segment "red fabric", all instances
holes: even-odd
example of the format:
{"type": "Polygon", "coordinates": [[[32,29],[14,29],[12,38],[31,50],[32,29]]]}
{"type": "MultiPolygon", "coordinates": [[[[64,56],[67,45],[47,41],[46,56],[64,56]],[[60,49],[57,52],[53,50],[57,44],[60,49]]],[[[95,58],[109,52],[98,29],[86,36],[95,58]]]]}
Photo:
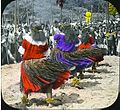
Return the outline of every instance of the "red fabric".
{"type": "Polygon", "coordinates": [[[89,41],[88,41],[91,45],[94,44],[94,38],[91,36],[89,36],[89,41]]]}
{"type": "Polygon", "coordinates": [[[51,83],[39,77],[37,77],[40,81],[46,84],[50,84],[51,83]]]}
{"type": "Polygon", "coordinates": [[[28,76],[24,70],[22,66],[22,63],[21,65],[21,76],[23,87],[23,91],[22,92],[26,94],[30,92],[35,92],[40,91],[41,87],[34,84],[30,81],[28,76]]]}
{"type": "MultiPolygon", "coordinates": [[[[85,49],[90,48],[93,43],[94,45],[94,38],[91,36],[89,36],[89,39],[87,43],[86,44],[82,43],[78,46],[78,49],[85,49]]],[[[103,56],[97,56],[95,57],[91,56],[86,57],[94,61],[95,62],[99,62],[104,60],[103,56]]]]}
{"type": "Polygon", "coordinates": [[[26,40],[23,40],[22,42],[22,46],[25,50],[23,57],[23,60],[35,59],[36,58],[41,58],[45,57],[43,53],[46,51],[47,51],[48,47],[48,45],[47,44],[43,45],[38,45],[40,46],[34,45],[30,43],[26,40]]]}
{"type": "Polygon", "coordinates": [[[91,44],[89,43],[86,44],[82,43],[76,48],[80,49],[84,49],[92,47],[91,46],[91,44]]]}
{"type": "Polygon", "coordinates": [[[83,49],[90,48],[93,43],[94,45],[94,38],[91,36],[89,36],[89,39],[86,44],[82,43],[78,46],[78,49],[83,49]]]}
{"type": "Polygon", "coordinates": [[[91,56],[86,57],[94,61],[95,62],[99,62],[104,60],[103,56],[97,56],[95,57],[91,56]]]}
{"type": "Polygon", "coordinates": [[[65,83],[63,82],[69,78],[71,73],[69,72],[71,71],[66,71],[62,73],[60,73],[60,74],[56,80],[53,85],[53,89],[57,89],[59,87],[63,84],[65,83]]]}
{"type": "MultiPolygon", "coordinates": [[[[23,60],[27,60],[32,59],[41,58],[45,57],[43,53],[46,51],[47,51],[48,47],[48,45],[47,44],[43,45],[39,45],[39,46],[31,44],[31,43],[26,40],[23,40],[22,42],[22,46],[25,50],[23,57],[23,60]]],[[[26,93],[31,92],[35,92],[40,91],[41,87],[34,84],[30,81],[28,76],[22,67],[21,65],[21,77],[23,85],[23,92],[26,93]]],[[[41,79],[40,77],[39,80],[45,83],[46,83],[46,81],[41,79]]]]}
{"type": "MultiPolygon", "coordinates": [[[[27,40],[23,40],[22,42],[22,46],[25,50],[23,57],[23,60],[27,60],[37,58],[41,58],[45,57],[43,53],[44,52],[48,49],[48,45],[47,44],[43,46],[41,45],[39,46],[30,44],[27,40]]],[[[25,93],[33,92],[37,92],[41,90],[41,87],[32,83],[29,79],[28,75],[27,74],[23,68],[21,63],[21,78],[23,86],[23,90],[21,90],[25,93]]],[[[47,85],[48,84],[52,83],[53,85],[53,89],[56,89],[61,86],[64,82],[64,80],[67,80],[69,78],[70,74],[70,72],[68,71],[64,71],[66,72],[60,73],[60,75],[58,77],[55,82],[51,82],[47,81],[44,79],[40,77],[35,76],[37,77],[35,78],[38,78],[39,81],[42,82],[47,85]]]]}
{"type": "MultiPolygon", "coordinates": [[[[33,92],[37,92],[41,90],[41,87],[32,83],[29,79],[28,75],[27,74],[24,70],[22,66],[22,63],[21,66],[21,77],[23,85],[23,93],[28,94],[26,93],[33,92]]],[[[60,73],[60,74],[56,80],[57,81],[53,82],[53,89],[56,89],[61,86],[64,82],[64,80],[67,80],[70,76],[70,72],[68,71],[64,71],[66,72],[60,73]]],[[[43,79],[44,78],[36,77],[38,78],[40,82],[42,82],[47,85],[48,84],[50,84],[50,82],[43,79]]]]}

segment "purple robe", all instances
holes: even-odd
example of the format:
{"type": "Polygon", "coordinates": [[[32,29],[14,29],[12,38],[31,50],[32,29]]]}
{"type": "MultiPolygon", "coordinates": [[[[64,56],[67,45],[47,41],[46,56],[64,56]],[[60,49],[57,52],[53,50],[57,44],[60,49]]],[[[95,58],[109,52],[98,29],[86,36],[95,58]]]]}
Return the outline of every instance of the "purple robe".
{"type": "Polygon", "coordinates": [[[54,36],[54,40],[58,41],[57,42],[56,48],[57,48],[64,52],[70,52],[75,51],[75,41],[67,42],[65,42],[65,36],[61,34],[57,34],[54,36]]]}
{"type": "Polygon", "coordinates": [[[55,39],[57,43],[56,44],[56,48],[62,51],[56,54],[56,60],[65,64],[70,67],[76,66],[77,71],[79,71],[86,68],[91,66],[93,63],[93,61],[87,58],[81,58],[76,60],[74,59],[67,59],[63,56],[62,52],[72,52],[76,50],[75,44],[76,46],[76,41],[66,42],[65,40],[65,36],[61,34],[55,34],[54,39],[54,41],[55,39]]]}

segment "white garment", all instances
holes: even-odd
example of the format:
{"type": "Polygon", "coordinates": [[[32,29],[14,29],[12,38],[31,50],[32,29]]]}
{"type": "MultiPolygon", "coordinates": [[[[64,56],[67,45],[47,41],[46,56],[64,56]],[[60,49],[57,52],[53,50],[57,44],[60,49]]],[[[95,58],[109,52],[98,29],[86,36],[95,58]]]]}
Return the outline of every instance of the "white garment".
{"type": "Polygon", "coordinates": [[[80,33],[78,36],[78,39],[79,43],[74,46],[77,47],[82,43],[81,41],[81,37],[82,37],[80,33]]]}
{"type": "Polygon", "coordinates": [[[18,50],[18,51],[22,56],[24,54],[25,50],[21,45],[18,50]]]}
{"type": "Polygon", "coordinates": [[[49,40],[50,40],[54,49],[55,45],[54,36],[49,36],[49,40]]]}
{"type": "Polygon", "coordinates": [[[119,38],[117,48],[117,52],[120,53],[120,40],[119,38]]]}
{"type": "Polygon", "coordinates": [[[53,29],[55,33],[56,35],[56,33],[60,33],[60,32],[59,28],[57,28],[53,27],[53,29]]]}
{"type": "Polygon", "coordinates": [[[32,44],[35,45],[39,46],[40,45],[45,45],[47,42],[47,38],[45,42],[38,41],[34,41],[30,35],[28,34],[27,33],[24,37],[24,39],[25,39],[32,44]]]}
{"type": "MultiPolygon", "coordinates": [[[[34,41],[30,35],[28,34],[27,33],[24,37],[24,39],[28,41],[30,43],[34,45],[38,45],[37,46],[41,45],[45,45],[47,43],[47,39],[45,42],[37,41],[39,42],[34,41]]],[[[18,50],[19,53],[23,55],[25,51],[25,50],[21,45],[18,50]]],[[[47,52],[45,52],[45,56],[47,53],[47,52]]],[[[48,52],[48,53],[49,53],[50,52],[48,52]]]]}
{"type": "Polygon", "coordinates": [[[8,40],[10,43],[15,43],[15,37],[14,33],[9,33],[8,40]]]}
{"type": "Polygon", "coordinates": [[[44,52],[44,54],[46,57],[50,56],[51,51],[49,47],[48,50],[44,52]]]}

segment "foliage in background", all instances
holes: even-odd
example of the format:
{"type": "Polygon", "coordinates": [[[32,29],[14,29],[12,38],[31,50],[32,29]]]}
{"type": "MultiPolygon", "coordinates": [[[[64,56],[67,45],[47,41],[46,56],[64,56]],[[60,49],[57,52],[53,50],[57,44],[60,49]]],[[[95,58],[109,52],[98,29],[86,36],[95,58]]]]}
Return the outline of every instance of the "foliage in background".
{"type": "Polygon", "coordinates": [[[118,10],[114,7],[115,6],[110,3],[109,4],[109,13],[114,16],[116,15],[117,11],[118,10]]]}

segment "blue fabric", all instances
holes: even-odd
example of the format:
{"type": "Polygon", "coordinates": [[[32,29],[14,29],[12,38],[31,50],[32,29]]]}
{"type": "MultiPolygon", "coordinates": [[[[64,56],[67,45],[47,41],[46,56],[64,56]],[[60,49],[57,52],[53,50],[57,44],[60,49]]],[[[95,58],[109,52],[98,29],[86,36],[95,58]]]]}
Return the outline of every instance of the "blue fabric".
{"type": "Polygon", "coordinates": [[[91,66],[93,63],[93,61],[87,58],[75,59],[67,59],[64,57],[62,52],[72,52],[76,50],[75,44],[78,43],[76,41],[66,42],[65,40],[65,36],[60,34],[56,34],[54,37],[54,41],[55,39],[57,43],[56,46],[56,48],[60,49],[62,51],[56,54],[56,60],[65,64],[70,68],[71,67],[76,66],[76,70],[77,69],[76,71],[80,71],[81,70],[91,66]]]}
{"type": "Polygon", "coordinates": [[[63,55],[62,53],[57,53],[56,56],[56,60],[65,64],[68,66],[70,67],[68,68],[75,66],[76,66],[77,69],[80,70],[90,67],[92,65],[93,61],[87,58],[75,59],[66,59],[63,55]]]}
{"type": "Polygon", "coordinates": [[[58,41],[57,42],[57,43],[56,47],[62,51],[65,52],[70,52],[75,51],[75,46],[76,42],[75,41],[67,42],[65,40],[65,36],[60,34],[56,34],[54,37],[54,40],[58,41]]]}

